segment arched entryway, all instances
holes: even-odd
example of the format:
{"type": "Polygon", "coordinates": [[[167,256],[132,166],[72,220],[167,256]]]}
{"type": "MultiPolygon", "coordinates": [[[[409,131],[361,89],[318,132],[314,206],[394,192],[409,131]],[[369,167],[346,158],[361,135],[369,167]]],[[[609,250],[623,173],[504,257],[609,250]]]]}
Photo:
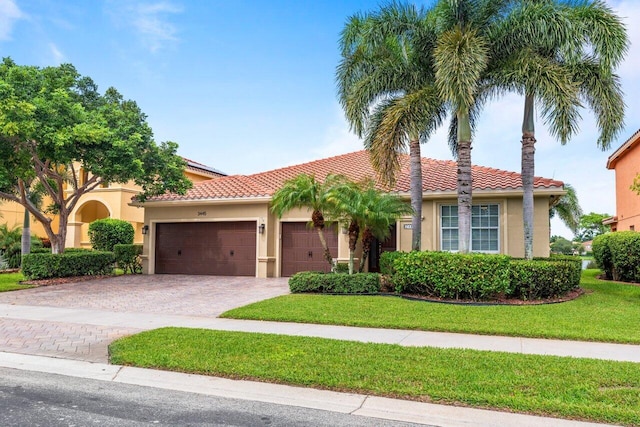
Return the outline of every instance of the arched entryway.
{"type": "Polygon", "coordinates": [[[72,221],[69,222],[67,229],[66,247],[91,247],[89,240],[88,233],[89,224],[96,220],[111,217],[111,212],[106,204],[98,200],[91,200],[84,203],[75,210],[75,215],[72,215],[72,221]]]}

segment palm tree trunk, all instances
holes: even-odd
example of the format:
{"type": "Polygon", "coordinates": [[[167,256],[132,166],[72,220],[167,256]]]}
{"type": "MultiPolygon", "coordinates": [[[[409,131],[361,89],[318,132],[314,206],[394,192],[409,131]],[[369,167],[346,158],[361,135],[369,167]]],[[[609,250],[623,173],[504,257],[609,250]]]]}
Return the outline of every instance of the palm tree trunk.
{"type": "Polygon", "coordinates": [[[470,121],[468,112],[458,112],[458,136],[457,157],[458,171],[457,176],[458,210],[458,249],[460,253],[469,253],[470,249],[471,233],[472,182],[471,145],[471,134],[470,121]]]}
{"type": "Polygon", "coordinates": [[[421,234],[422,212],[422,206],[423,202],[422,197],[422,185],[423,185],[420,144],[418,135],[410,135],[410,190],[411,206],[413,210],[412,223],[412,250],[417,251],[421,251],[421,234]]]}
{"type": "Polygon", "coordinates": [[[363,249],[362,256],[362,260],[359,267],[359,271],[361,274],[364,270],[365,265],[371,250],[371,244],[373,240],[373,235],[368,227],[363,231],[362,243],[363,249]]]}
{"type": "Polygon", "coordinates": [[[322,212],[315,209],[312,213],[312,221],[315,228],[318,234],[321,244],[323,248],[323,255],[326,260],[329,264],[332,271],[334,267],[334,263],[324,235],[324,218],[322,212]]]}
{"type": "Polygon", "coordinates": [[[349,274],[354,274],[354,258],[357,242],[359,235],[359,227],[357,223],[351,220],[349,227],[348,233],[349,239],[349,249],[350,253],[349,262],[349,274]]]}
{"type": "Polygon", "coordinates": [[[30,221],[30,215],[29,211],[25,208],[24,214],[23,227],[22,231],[21,244],[21,251],[22,255],[30,254],[31,244],[30,221]]]}
{"type": "Polygon", "coordinates": [[[535,168],[535,145],[534,108],[534,98],[532,94],[527,94],[525,98],[525,105],[522,129],[521,175],[523,190],[523,218],[524,240],[524,258],[527,260],[533,260],[533,246],[534,200],[533,193],[535,168]]]}

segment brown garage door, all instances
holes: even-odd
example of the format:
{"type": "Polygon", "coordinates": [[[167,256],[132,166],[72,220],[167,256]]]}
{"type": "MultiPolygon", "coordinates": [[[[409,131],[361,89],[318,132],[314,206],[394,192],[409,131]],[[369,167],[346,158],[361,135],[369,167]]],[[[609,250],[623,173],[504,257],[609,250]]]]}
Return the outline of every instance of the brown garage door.
{"type": "MultiPolygon", "coordinates": [[[[281,276],[290,276],[300,271],[331,271],[328,262],[324,259],[322,246],[316,230],[308,228],[306,223],[290,222],[292,223],[283,222],[282,227],[281,270],[281,276]]],[[[332,257],[337,257],[338,251],[338,242],[337,227],[334,226],[325,228],[325,237],[332,257]]]]}
{"type": "Polygon", "coordinates": [[[155,264],[155,272],[159,274],[191,274],[214,275],[243,276],[256,276],[256,222],[245,221],[243,222],[209,222],[187,223],[164,223],[156,224],[155,264]]]}

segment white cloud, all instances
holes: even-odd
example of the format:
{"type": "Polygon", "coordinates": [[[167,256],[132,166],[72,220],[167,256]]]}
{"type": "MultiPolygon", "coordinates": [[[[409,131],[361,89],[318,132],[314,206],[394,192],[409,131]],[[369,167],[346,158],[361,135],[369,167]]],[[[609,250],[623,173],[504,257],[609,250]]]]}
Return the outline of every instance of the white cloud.
{"type": "Polygon", "coordinates": [[[58,48],[54,43],[49,43],[49,49],[55,63],[60,64],[65,60],[65,56],[58,48]]]}
{"type": "Polygon", "coordinates": [[[13,28],[14,23],[18,20],[24,18],[25,16],[21,11],[16,4],[14,0],[0,0],[0,40],[7,40],[11,39],[11,32],[13,28]]]}
{"type": "Polygon", "coordinates": [[[183,9],[180,7],[168,1],[161,1],[152,3],[121,1],[112,1],[115,11],[113,11],[118,20],[124,22],[133,28],[138,35],[142,44],[152,52],[156,52],[177,41],[178,28],[170,20],[170,15],[181,13],[183,9]]]}

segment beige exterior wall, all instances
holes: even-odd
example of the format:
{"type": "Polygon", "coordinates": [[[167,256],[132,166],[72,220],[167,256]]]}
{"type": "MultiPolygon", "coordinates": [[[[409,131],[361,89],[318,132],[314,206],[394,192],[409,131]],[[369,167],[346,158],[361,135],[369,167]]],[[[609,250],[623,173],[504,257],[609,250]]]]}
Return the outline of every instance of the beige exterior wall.
{"type": "MultiPolygon", "coordinates": [[[[6,224],[10,228],[18,227],[22,228],[24,220],[24,208],[18,203],[0,200],[0,224],[6,224]]],[[[32,214],[30,224],[32,235],[42,238],[47,238],[47,235],[42,224],[36,221],[32,214]]],[[[56,217],[52,215],[48,216],[53,219],[52,226],[55,233],[58,228],[58,221],[56,217]]],[[[50,202],[45,201],[44,206],[50,202]]]]}
{"type": "MultiPolygon", "coordinates": [[[[257,225],[265,224],[264,234],[257,233],[257,246],[256,273],[257,277],[281,277],[281,238],[282,222],[309,222],[312,213],[305,209],[292,210],[279,219],[269,211],[268,199],[250,201],[218,201],[180,206],[179,202],[154,205],[150,204],[145,207],[144,224],[149,225],[150,231],[144,238],[143,267],[144,273],[153,274],[155,270],[155,224],[165,222],[238,221],[256,221],[257,225]]],[[[522,214],[522,194],[514,193],[506,196],[497,194],[479,195],[474,196],[474,204],[499,204],[499,253],[507,254],[515,257],[524,257],[522,214]]],[[[439,213],[441,205],[454,205],[458,202],[453,194],[423,201],[422,248],[426,250],[440,250],[440,217],[439,213]]],[[[549,253],[549,194],[543,193],[534,198],[534,257],[547,257],[549,253]]],[[[404,225],[411,226],[411,217],[399,219],[396,231],[399,251],[411,251],[411,229],[404,225]]],[[[348,237],[339,227],[338,234],[338,262],[345,263],[349,260],[348,237]]],[[[361,255],[361,247],[357,247],[355,268],[361,255]]]]}

